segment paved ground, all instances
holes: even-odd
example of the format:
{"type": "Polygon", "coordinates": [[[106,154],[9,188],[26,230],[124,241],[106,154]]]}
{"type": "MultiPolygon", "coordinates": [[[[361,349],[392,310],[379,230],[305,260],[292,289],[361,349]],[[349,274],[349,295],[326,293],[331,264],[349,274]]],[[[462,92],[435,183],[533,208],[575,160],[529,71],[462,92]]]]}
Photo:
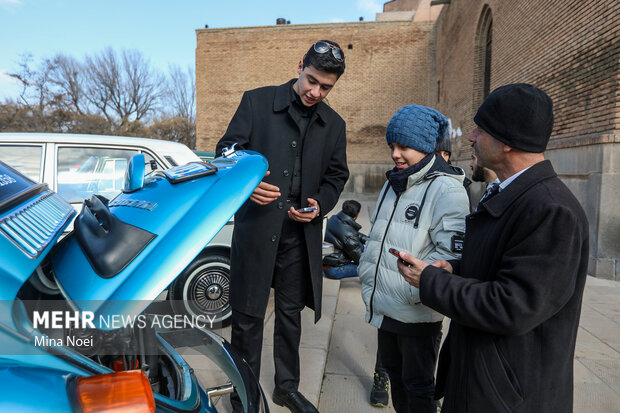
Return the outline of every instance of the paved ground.
{"type": "MultiPolygon", "coordinates": [[[[325,279],[323,302],[323,317],[318,324],[313,325],[313,313],[309,310],[303,311],[303,331],[301,349],[301,381],[300,390],[325,413],[392,412],[392,407],[381,409],[368,405],[368,394],[371,387],[376,348],[376,329],[364,322],[364,307],[360,293],[359,279],[350,279],[339,281],[325,279]]],[[[575,413],[620,413],[620,283],[588,277],[585,293],[575,359],[575,413]]],[[[262,365],[261,384],[271,404],[270,396],[273,389],[273,359],[272,355],[273,309],[271,302],[266,319],[262,365]]],[[[184,356],[196,370],[197,375],[205,386],[224,383],[225,377],[200,356],[187,349],[184,356]]],[[[369,232],[369,211],[374,210],[374,200],[360,199],[364,207],[359,219],[363,232],[369,232]]],[[[230,412],[228,397],[223,397],[216,403],[219,412],[230,412]]],[[[271,413],[287,413],[287,409],[270,404],[271,413]]],[[[230,328],[218,332],[229,339],[230,328]]],[[[354,198],[343,196],[341,200],[354,198]]]]}

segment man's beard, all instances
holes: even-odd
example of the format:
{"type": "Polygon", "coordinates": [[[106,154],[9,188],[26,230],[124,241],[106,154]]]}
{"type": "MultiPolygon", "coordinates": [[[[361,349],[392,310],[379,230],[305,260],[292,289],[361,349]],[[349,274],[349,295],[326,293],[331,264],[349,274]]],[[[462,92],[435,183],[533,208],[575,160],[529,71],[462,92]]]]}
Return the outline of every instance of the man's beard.
{"type": "Polygon", "coordinates": [[[476,167],[473,171],[471,179],[476,182],[484,182],[485,180],[484,172],[484,168],[480,166],[476,166],[476,167]]]}

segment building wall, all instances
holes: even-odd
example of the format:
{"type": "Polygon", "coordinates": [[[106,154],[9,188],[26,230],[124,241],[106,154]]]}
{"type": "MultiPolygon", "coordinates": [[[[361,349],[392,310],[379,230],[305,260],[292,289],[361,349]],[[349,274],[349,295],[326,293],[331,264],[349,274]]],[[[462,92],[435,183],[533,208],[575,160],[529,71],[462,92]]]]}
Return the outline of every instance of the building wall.
{"type": "Polygon", "coordinates": [[[197,148],[201,150],[213,150],[217,141],[223,134],[245,90],[267,85],[277,85],[297,76],[298,63],[311,44],[318,39],[330,39],[339,43],[346,55],[346,71],[327,98],[328,102],[347,121],[348,159],[352,162],[390,162],[384,138],[385,128],[391,117],[400,107],[412,103],[426,104],[428,99],[429,65],[430,57],[428,53],[432,24],[427,22],[418,23],[389,21],[329,24],[275,26],[197,30],[196,68],[197,78],[197,148]]]}
{"type": "Polygon", "coordinates": [[[613,0],[525,0],[517,2],[505,0],[453,0],[442,12],[436,26],[437,44],[436,71],[433,82],[441,85],[440,98],[433,101],[437,108],[452,117],[454,126],[468,132],[473,126],[471,119],[480,102],[474,99],[475,35],[483,5],[489,4],[493,17],[493,44],[491,78],[491,88],[513,82],[529,82],[545,90],[554,99],[555,125],[550,149],[612,141],[618,126],[617,101],[620,12],[620,3],[613,0]]]}
{"type": "Polygon", "coordinates": [[[383,12],[396,12],[411,11],[417,9],[420,0],[393,0],[385,3],[383,7],[383,12]]]}
{"type": "Polygon", "coordinates": [[[491,75],[491,89],[507,83],[524,82],[534,84],[547,92],[554,101],[555,125],[546,155],[554,164],[559,175],[580,200],[589,218],[591,242],[591,259],[590,272],[602,277],[620,279],[620,210],[616,205],[620,199],[620,133],[620,116],[618,106],[620,46],[618,41],[620,24],[620,3],[613,0],[524,0],[517,2],[506,0],[453,0],[442,11],[435,28],[435,47],[436,63],[430,78],[438,93],[433,94],[431,103],[450,118],[453,126],[462,130],[464,136],[453,141],[457,163],[467,166],[471,151],[466,137],[473,128],[472,118],[481,100],[478,69],[476,33],[483,7],[490,7],[493,19],[491,75]]]}
{"type": "MultiPolygon", "coordinates": [[[[484,7],[490,7],[493,23],[490,89],[511,82],[528,82],[543,89],[554,99],[555,125],[546,155],[553,163],[559,175],[580,200],[589,218],[591,243],[590,274],[620,280],[620,193],[620,107],[618,103],[620,51],[620,2],[612,0],[454,0],[442,6],[430,6],[430,0],[386,2],[385,13],[407,10],[411,3],[416,8],[413,20],[197,30],[197,147],[203,150],[212,150],[231,118],[244,90],[270,84],[280,84],[297,75],[297,63],[312,42],[326,38],[339,42],[347,56],[347,70],[329,96],[329,103],[347,122],[349,164],[352,174],[345,190],[358,193],[376,193],[385,179],[383,174],[391,165],[384,139],[385,126],[399,107],[413,103],[436,107],[450,119],[454,162],[469,172],[470,146],[467,137],[473,127],[472,118],[481,101],[479,21],[484,7]]],[[[473,184],[472,194],[481,194],[480,184],[473,184]]]]}

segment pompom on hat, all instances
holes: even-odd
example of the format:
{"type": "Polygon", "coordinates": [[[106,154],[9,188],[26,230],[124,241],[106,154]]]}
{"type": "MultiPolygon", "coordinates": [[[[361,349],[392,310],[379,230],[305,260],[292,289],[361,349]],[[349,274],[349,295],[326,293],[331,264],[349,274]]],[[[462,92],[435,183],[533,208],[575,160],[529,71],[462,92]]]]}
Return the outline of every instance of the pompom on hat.
{"type": "Polygon", "coordinates": [[[423,153],[429,154],[434,152],[437,141],[443,138],[447,131],[448,123],[446,117],[436,110],[431,108],[419,105],[409,105],[403,107],[397,111],[388,124],[386,131],[386,140],[388,144],[395,142],[411,148],[423,153]]]}
{"type": "Polygon", "coordinates": [[[543,91],[530,84],[518,83],[502,86],[494,90],[484,101],[474,117],[474,122],[482,129],[498,140],[510,146],[527,152],[538,153],[544,152],[550,137],[553,126],[553,103],[550,97],[543,91]]]}

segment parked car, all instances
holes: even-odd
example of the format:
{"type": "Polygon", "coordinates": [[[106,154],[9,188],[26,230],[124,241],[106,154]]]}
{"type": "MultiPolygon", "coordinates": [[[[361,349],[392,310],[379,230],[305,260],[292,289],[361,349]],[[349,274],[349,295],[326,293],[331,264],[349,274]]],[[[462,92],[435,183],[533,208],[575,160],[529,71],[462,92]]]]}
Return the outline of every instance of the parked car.
{"type": "Polygon", "coordinates": [[[197,151],[195,150],[194,152],[201,160],[205,162],[209,162],[213,160],[214,159],[216,154],[214,152],[202,151],[197,151]]]}
{"type": "Polygon", "coordinates": [[[86,201],[74,224],[74,230],[57,242],[76,214],[75,208],[44,184],[30,179],[0,161],[0,383],[0,412],[140,412],[217,413],[213,399],[236,389],[247,413],[268,413],[269,409],[263,392],[247,364],[226,341],[209,329],[208,318],[173,317],[174,325],[159,315],[147,312],[148,306],[179,273],[183,271],[251,193],[267,170],[266,158],[254,152],[237,152],[234,159],[217,159],[212,165],[196,162],[145,175],[144,154],[136,154],[129,160],[122,193],[110,202],[95,195],[86,201]],[[175,348],[188,346],[211,359],[231,381],[205,389],[198,381],[194,370],[175,348]]]}
{"type": "MultiPolygon", "coordinates": [[[[201,161],[199,157],[183,144],[153,139],[114,136],[41,133],[0,133],[0,160],[10,165],[34,181],[46,184],[74,206],[78,213],[84,200],[96,193],[110,199],[120,193],[128,161],[134,154],[143,154],[146,166],[145,174],[164,170],[191,162],[201,161]]],[[[169,286],[167,295],[175,312],[181,314],[214,316],[217,323],[228,324],[232,310],[229,303],[230,289],[230,248],[233,221],[229,221],[215,237],[169,286]]]]}

